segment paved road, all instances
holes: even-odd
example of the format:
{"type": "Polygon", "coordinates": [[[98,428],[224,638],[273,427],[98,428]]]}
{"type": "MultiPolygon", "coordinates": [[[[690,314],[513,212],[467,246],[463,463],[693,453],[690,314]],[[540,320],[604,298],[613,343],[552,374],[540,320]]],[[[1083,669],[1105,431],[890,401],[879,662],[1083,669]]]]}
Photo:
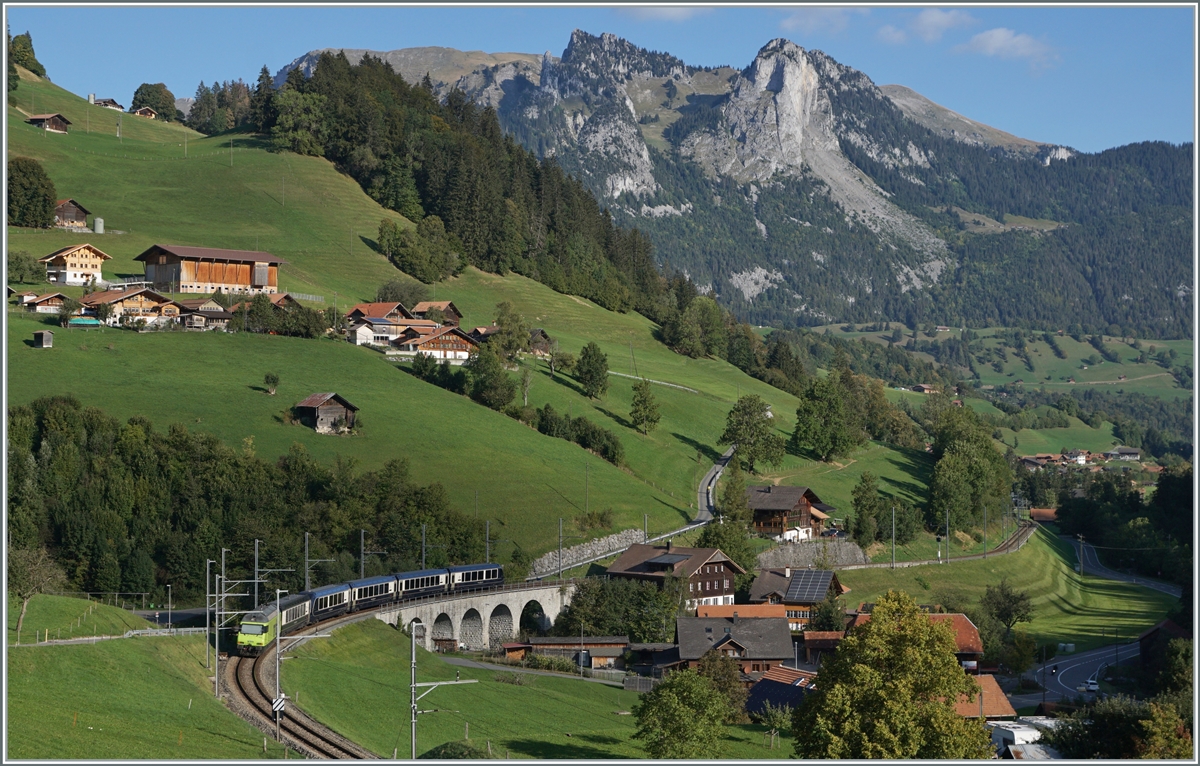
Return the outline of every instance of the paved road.
{"type": "MultiPolygon", "coordinates": [[[[1084,544],[1082,559],[1085,574],[1091,574],[1105,578],[1137,584],[1161,592],[1177,597],[1181,597],[1181,587],[1148,578],[1117,572],[1104,566],[1100,561],[1095,547],[1090,544],[1084,544]]],[[[1079,540],[1065,535],[1059,536],[1072,545],[1078,557],[1080,545],[1079,540]]]]}
{"type": "MultiPolygon", "coordinates": [[[[1087,699],[1093,695],[1079,692],[1077,688],[1097,673],[1102,666],[1114,664],[1118,657],[1123,663],[1139,656],[1139,644],[1135,641],[1131,643],[1112,644],[1100,648],[1069,655],[1060,655],[1046,662],[1044,675],[1047,701],[1057,701],[1062,698],[1072,699],[1081,694],[1087,699]],[[1058,666],[1058,673],[1052,676],[1051,668],[1058,666]]],[[[1014,707],[1035,705],[1043,701],[1041,692],[1009,696],[1014,707]]],[[[1043,682],[1043,666],[1039,664],[1031,672],[1037,681],[1043,682]]]]}
{"type": "MultiPolygon", "coordinates": [[[[183,609],[176,608],[169,612],[171,621],[178,625],[189,620],[199,620],[202,628],[205,611],[203,607],[183,609]]],[[[165,607],[160,609],[148,610],[134,610],[135,614],[159,625],[166,626],[168,622],[168,611],[165,607]]]]}
{"type": "Polygon", "coordinates": [[[566,678],[572,678],[583,681],[604,684],[623,688],[623,683],[604,679],[583,677],[579,676],[569,676],[563,673],[534,670],[525,668],[480,662],[463,658],[453,657],[443,657],[444,661],[449,664],[464,667],[501,671],[566,678]]]}
{"type": "Polygon", "coordinates": [[[713,520],[715,509],[714,488],[734,452],[735,446],[731,446],[720,458],[703,477],[697,492],[697,513],[694,523],[705,523],[713,520]]]}

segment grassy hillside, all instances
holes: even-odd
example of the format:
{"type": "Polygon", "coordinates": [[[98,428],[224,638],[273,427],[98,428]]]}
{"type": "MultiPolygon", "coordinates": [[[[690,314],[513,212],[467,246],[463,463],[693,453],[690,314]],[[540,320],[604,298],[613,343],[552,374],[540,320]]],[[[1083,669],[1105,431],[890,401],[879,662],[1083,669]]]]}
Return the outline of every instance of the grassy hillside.
{"type": "Polygon", "coordinates": [[[1022,625],[1040,642],[1073,642],[1082,650],[1111,642],[1113,628],[1128,640],[1160,621],[1178,599],[1140,587],[1075,572],[1076,557],[1070,546],[1042,529],[1019,553],[978,560],[893,570],[887,569],[845,570],[838,573],[839,581],[853,589],[847,599],[855,604],[872,601],[890,589],[905,590],[921,603],[936,603],[941,595],[950,593],[976,602],[987,586],[1006,576],[1014,589],[1028,591],[1034,606],[1034,620],[1022,625]],[[1101,629],[1107,631],[1107,638],[1102,638],[1101,629]]]}
{"type": "Polygon", "coordinates": [[[8,725],[7,756],[14,759],[65,760],[106,759],[122,761],[133,759],[254,759],[283,757],[279,746],[273,743],[263,755],[263,735],[213,698],[210,672],[204,668],[204,636],[182,636],[169,638],[149,637],[102,641],[95,644],[42,647],[10,647],[8,653],[6,703],[8,725]]]}
{"type": "MultiPolygon", "coordinates": [[[[153,627],[151,623],[127,610],[98,603],[84,599],[49,595],[37,595],[30,601],[22,627],[21,642],[26,644],[34,643],[39,635],[44,642],[47,631],[50,639],[65,639],[97,635],[111,635],[122,634],[129,630],[153,627]]],[[[7,605],[8,641],[11,646],[17,643],[16,627],[21,608],[20,599],[8,598],[7,605]]]]}
{"type": "MultiPolygon", "coordinates": [[[[495,671],[455,667],[419,648],[418,653],[418,682],[477,678],[478,684],[440,687],[419,703],[421,709],[436,709],[440,712],[418,718],[418,755],[444,743],[462,740],[468,723],[471,744],[485,749],[489,740],[495,756],[534,759],[574,759],[645,758],[640,742],[630,739],[637,725],[632,715],[617,715],[632,710],[640,695],[611,686],[567,677],[535,676],[523,687],[497,682],[495,671]]],[[[298,697],[305,712],[375,752],[390,758],[394,749],[402,759],[410,753],[410,733],[403,702],[408,696],[410,645],[405,634],[380,621],[370,619],[338,629],[330,640],[308,643],[294,652],[297,659],[285,663],[281,683],[289,696],[298,697]]],[[[791,751],[791,740],[777,741],[772,751],[762,745],[762,726],[728,726],[713,758],[744,759],[787,758],[791,751]]]]}
{"type": "MultiPolygon", "coordinates": [[[[48,393],[70,393],[121,418],[143,413],[162,429],[176,422],[213,433],[235,447],[251,435],[259,455],[274,458],[299,441],[322,461],[342,454],[371,469],[394,457],[409,457],[417,481],[442,481],[456,507],[471,513],[478,491],[481,516],[497,519],[503,527],[494,533],[540,552],[553,547],[558,516],[570,519],[585,509],[613,508],[618,528],[642,526],[642,514],[649,514],[651,531],[672,529],[694,516],[695,485],[722,448],[716,443],[738,394],[757,393],[773,406],[780,435],[791,433],[796,400],[717,359],[690,359],[672,352],[654,338],[655,325],[638,314],[617,314],[517,275],[498,276],[471,269],[431,288],[432,298],[455,301],[468,327],[492,322],[497,302],[508,300],[536,327],[542,327],[569,352],[595,340],[610,358],[611,388],[604,400],[589,401],[571,378],[552,376],[543,361],[526,360],[535,373],[529,403],[585,416],[618,434],[626,450],[627,468],[621,471],[565,442],[545,437],[503,416],[410,377],[373,352],[330,341],[176,333],[139,335],[122,331],[59,333],[55,349],[44,353],[24,343],[43,320],[10,313],[10,399],[18,404],[48,393]],[[279,421],[281,412],[312,392],[336,390],[362,408],[363,434],[354,438],[326,437],[279,421]],[[673,385],[654,385],[663,419],[647,438],[630,427],[633,373],[673,385]],[[280,373],[282,384],[273,399],[258,390],[267,371],[280,373]]],[[[46,82],[20,90],[8,113],[12,151],[40,158],[63,196],[74,196],[124,234],[92,235],[10,229],[11,245],[41,255],[70,241],[92,241],[113,256],[106,277],[142,273],[132,258],[155,241],[269,250],[292,261],[282,271],[281,288],[325,296],[327,303],[372,299],[376,286],[399,273],[357,236],[351,246],[350,229],[371,233],[382,217],[393,217],[324,160],[265,151],[256,139],[238,136],[230,168],[227,137],[189,138],[187,159],[179,139],[187,129],[143,120],[122,142],[104,131],[51,136],[20,121],[25,98],[75,119],[87,102],[46,82]]],[[[927,469],[912,470],[909,456],[873,447],[874,470],[915,497],[922,493],[927,469]]],[[[780,469],[839,499],[848,497],[847,473],[827,479],[800,475],[820,471],[809,461],[789,456],[780,469]]]]}

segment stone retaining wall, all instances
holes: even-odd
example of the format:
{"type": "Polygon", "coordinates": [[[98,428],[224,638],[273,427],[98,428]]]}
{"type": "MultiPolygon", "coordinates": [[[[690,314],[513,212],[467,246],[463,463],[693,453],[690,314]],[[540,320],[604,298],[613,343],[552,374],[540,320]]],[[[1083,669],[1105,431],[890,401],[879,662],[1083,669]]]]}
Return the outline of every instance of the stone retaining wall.
{"type": "Polygon", "coordinates": [[[763,552],[757,556],[757,564],[759,568],[781,568],[785,567],[800,568],[827,566],[834,568],[865,564],[869,563],[868,557],[856,543],[844,538],[822,539],[782,545],[763,552]]]}
{"type": "MultiPolygon", "coordinates": [[[[568,548],[562,549],[562,569],[567,570],[578,564],[597,558],[621,552],[631,545],[643,542],[643,531],[639,529],[630,529],[568,548]]],[[[530,571],[531,576],[543,576],[557,572],[559,568],[558,550],[556,549],[538,558],[532,565],[530,571]]]]}

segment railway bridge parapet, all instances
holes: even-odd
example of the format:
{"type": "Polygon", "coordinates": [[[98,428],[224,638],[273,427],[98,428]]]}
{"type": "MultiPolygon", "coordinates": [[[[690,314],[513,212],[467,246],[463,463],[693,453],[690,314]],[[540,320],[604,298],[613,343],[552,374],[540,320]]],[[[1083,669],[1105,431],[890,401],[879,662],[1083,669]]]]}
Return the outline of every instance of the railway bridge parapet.
{"type": "Polygon", "coordinates": [[[433,596],[399,603],[379,610],[374,615],[379,619],[398,628],[405,628],[415,620],[425,628],[417,633],[418,644],[427,650],[434,650],[436,643],[449,642],[474,650],[494,649],[514,639],[519,630],[521,617],[528,605],[535,602],[540,608],[541,627],[546,629],[569,603],[576,588],[574,579],[561,582],[521,582],[461,594],[433,596]]]}

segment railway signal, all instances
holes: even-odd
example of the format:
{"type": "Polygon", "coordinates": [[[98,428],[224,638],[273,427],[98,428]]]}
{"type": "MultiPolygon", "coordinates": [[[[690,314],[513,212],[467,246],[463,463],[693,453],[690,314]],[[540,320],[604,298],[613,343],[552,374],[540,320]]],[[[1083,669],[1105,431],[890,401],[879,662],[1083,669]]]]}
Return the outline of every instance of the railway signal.
{"type": "Polygon", "coordinates": [[[285,708],[285,697],[279,697],[272,701],[272,709],[276,714],[283,712],[285,708]]]}

